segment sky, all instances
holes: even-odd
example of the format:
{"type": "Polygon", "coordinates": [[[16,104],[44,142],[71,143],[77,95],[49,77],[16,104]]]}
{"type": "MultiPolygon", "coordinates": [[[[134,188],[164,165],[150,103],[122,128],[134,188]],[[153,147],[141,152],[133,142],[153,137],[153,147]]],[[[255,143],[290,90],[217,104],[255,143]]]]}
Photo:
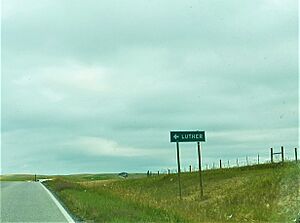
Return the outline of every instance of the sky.
{"type": "MultiPolygon", "coordinates": [[[[203,165],[211,165],[220,159],[234,163],[237,157],[243,163],[247,155],[252,163],[259,152],[262,161],[269,160],[270,147],[279,152],[281,146],[285,146],[287,158],[293,159],[293,149],[299,146],[298,9],[297,0],[230,0],[226,1],[216,0],[126,0],[2,0],[1,19],[1,174],[18,173],[59,174],[80,173],[132,172],[163,171],[176,168],[176,145],[170,142],[170,130],[203,130],[206,134],[206,142],[202,142],[202,153],[203,165]]],[[[197,143],[180,143],[180,150],[182,169],[197,165],[197,143]]]]}

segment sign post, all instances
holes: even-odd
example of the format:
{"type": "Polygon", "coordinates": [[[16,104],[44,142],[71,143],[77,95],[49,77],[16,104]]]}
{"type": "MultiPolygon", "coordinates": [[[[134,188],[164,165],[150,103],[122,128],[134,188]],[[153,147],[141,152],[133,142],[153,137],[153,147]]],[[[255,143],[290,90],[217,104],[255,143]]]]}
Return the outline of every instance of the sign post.
{"type": "Polygon", "coordinates": [[[177,149],[177,157],[178,171],[178,176],[179,190],[179,195],[180,199],[182,198],[181,189],[180,173],[181,172],[180,168],[180,164],[179,149],[179,144],[177,141],[176,145],[177,149]]]}
{"type": "Polygon", "coordinates": [[[203,196],[203,186],[202,173],[201,154],[201,142],[206,140],[205,139],[205,132],[203,131],[171,131],[170,134],[170,141],[172,142],[176,142],[177,154],[178,173],[179,193],[180,200],[182,197],[181,189],[180,172],[180,166],[179,147],[179,142],[197,142],[198,153],[199,169],[200,189],[200,193],[201,199],[203,196]]]}
{"type": "Polygon", "coordinates": [[[203,196],[203,187],[202,174],[202,170],[201,165],[202,167],[201,162],[201,143],[199,142],[197,142],[198,148],[198,155],[199,167],[199,171],[200,187],[200,195],[202,199],[203,196]]]}

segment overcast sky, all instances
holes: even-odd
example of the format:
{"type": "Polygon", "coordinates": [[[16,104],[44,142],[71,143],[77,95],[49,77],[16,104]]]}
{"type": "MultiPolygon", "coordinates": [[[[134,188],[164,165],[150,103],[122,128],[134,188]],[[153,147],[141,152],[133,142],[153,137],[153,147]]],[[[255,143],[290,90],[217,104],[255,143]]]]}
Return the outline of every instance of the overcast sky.
{"type": "MultiPolygon", "coordinates": [[[[207,139],[203,146],[203,165],[218,162],[220,158],[233,161],[237,158],[244,159],[248,155],[253,160],[259,152],[263,159],[269,159],[269,148],[273,147],[279,151],[281,145],[286,147],[288,157],[293,158],[293,147],[299,147],[298,138],[298,9],[297,0],[199,0],[195,1],[157,0],[3,0],[1,13],[2,25],[2,79],[1,90],[2,157],[1,167],[2,173],[41,173],[45,174],[91,172],[116,172],[121,171],[140,172],[161,170],[176,167],[176,152],[174,143],[170,143],[169,130],[205,130],[207,139]]],[[[187,168],[189,164],[197,165],[196,143],[180,144],[182,166],[187,168]]]]}

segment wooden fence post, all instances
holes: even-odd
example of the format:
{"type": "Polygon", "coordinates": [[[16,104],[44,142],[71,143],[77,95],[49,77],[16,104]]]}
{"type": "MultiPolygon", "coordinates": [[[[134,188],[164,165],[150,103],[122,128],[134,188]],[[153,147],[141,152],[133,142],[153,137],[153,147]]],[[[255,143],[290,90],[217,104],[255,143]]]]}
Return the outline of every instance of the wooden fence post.
{"type": "Polygon", "coordinates": [[[260,157],[258,152],[257,162],[258,160],[258,166],[260,162],[260,157]]]}
{"type": "Polygon", "coordinates": [[[220,170],[222,167],[222,162],[220,158],[220,170]]]}
{"type": "Polygon", "coordinates": [[[298,161],[297,154],[297,148],[295,148],[295,161],[297,162],[298,161]]]}
{"type": "Polygon", "coordinates": [[[284,162],[284,148],[285,147],[281,146],[281,154],[282,162],[284,162]]]}
{"type": "Polygon", "coordinates": [[[237,157],[236,162],[238,168],[239,166],[239,159],[237,157]]]}
{"type": "Polygon", "coordinates": [[[271,163],[273,163],[273,148],[270,148],[271,154],[271,163]]]}
{"type": "Polygon", "coordinates": [[[190,174],[192,171],[192,167],[193,166],[189,165],[189,170],[190,174]]]}

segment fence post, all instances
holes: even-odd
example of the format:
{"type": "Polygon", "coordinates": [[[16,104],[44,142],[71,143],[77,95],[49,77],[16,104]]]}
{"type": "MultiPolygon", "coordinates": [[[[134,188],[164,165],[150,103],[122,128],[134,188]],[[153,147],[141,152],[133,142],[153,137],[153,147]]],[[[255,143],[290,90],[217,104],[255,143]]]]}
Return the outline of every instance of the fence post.
{"type": "Polygon", "coordinates": [[[222,162],[220,158],[220,170],[222,167],[222,162]]]}
{"type": "Polygon", "coordinates": [[[282,162],[284,162],[284,148],[285,147],[281,146],[281,152],[282,162]]]}
{"type": "Polygon", "coordinates": [[[238,158],[236,159],[237,167],[239,167],[239,159],[238,158]]]}
{"type": "Polygon", "coordinates": [[[248,156],[246,156],[246,160],[247,166],[249,165],[248,156]]]}
{"type": "Polygon", "coordinates": [[[158,170],[158,177],[160,173],[158,170]]]}
{"type": "Polygon", "coordinates": [[[228,168],[230,168],[230,161],[228,159],[228,168]]]}
{"type": "Polygon", "coordinates": [[[270,148],[271,154],[271,163],[273,163],[273,148],[270,148]]]}
{"type": "Polygon", "coordinates": [[[298,158],[297,160],[297,148],[295,148],[295,160],[297,163],[298,158]]]}
{"type": "Polygon", "coordinates": [[[258,152],[258,157],[257,162],[258,160],[258,166],[260,162],[260,157],[258,152]]]}
{"type": "Polygon", "coordinates": [[[189,170],[190,174],[192,171],[192,167],[193,166],[189,165],[189,170]]]}

